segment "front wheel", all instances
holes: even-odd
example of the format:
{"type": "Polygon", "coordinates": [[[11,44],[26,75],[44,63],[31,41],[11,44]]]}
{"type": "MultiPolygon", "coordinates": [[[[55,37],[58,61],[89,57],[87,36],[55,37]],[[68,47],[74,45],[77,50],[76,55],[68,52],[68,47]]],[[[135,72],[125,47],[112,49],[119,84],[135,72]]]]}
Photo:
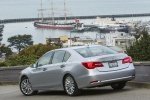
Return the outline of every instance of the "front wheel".
{"type": "Polygon", "coordinates": [[[74,79],[71,75],[67,75],[64,80],[64,89],[66,93],[70,96],[76,96],[80,94],[81,90],[79,89],[78,88],[78,87],[74,79]]]}
{"type": "Polygon", "coordinates": [[[111,87],[115,90],[120,90],[124,88],[126,84],[126,82],[117,82],[119,83],[115,83],[111,84],[111,87]]]}
{"type": "Polygon", "coordinates": [[[37,93],[39,91],[35,91],[33,90],[28,78],[26,77],[25,77],[21,79],[20,85],[20,89],[23,94],[27,96],[33,95],[37,93]]]}

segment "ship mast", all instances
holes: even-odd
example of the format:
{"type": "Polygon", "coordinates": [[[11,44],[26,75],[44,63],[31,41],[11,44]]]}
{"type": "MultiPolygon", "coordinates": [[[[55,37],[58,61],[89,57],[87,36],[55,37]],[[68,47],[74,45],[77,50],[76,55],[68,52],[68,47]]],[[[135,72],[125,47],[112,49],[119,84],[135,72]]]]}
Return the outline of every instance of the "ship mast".
{"type": "Polygon", "coordinates": [[[65,18],[64,23],[67,23],[67,21],[66,18],[67,20],[66,16],[67,18],[66,9],[66,1],[64,0],[64,16],[65,18]]]}
{"type": "Polygon", "coordinates": [[[52,9],[51,7],[52,17],[52,24],[56,23],[55,22],[54,17],[54,12],[53,3],[51,1],[51,5],[52,9]]]}
{"type": "Polygon", "coordinates": [[[46,9],[43,9],[43,7],[42,0],[41,1],[41,9],[37,10],[40,11],[42,19],[43,22],[43,11],[46,9]]]}

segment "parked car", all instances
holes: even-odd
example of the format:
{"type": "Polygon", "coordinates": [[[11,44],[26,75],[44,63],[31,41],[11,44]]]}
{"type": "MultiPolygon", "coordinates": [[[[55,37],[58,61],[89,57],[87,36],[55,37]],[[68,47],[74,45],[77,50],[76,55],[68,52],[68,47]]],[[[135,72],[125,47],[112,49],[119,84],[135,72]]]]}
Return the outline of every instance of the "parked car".
{"type": "Polygon", "coordinates": [[[122,89],[125,87],[127,81],[134,79],[135,75],[135,69],[132,62],[132,58],[126,54],[115,51],[114,50],[104,46],[94,45],[90,45],[92,46],[83,46],[64,48],[53,50],[46,53],[34,64],[31,65],[27,68],[21,71],[20,80],[20,89],[23,94],[27,96],[35,94],[40,90],[63,90],[70,96],[80,95],[82,89],[86,88],[97,87],[106,86],[110,85],[113,89],[117,90],[122,89]]]}

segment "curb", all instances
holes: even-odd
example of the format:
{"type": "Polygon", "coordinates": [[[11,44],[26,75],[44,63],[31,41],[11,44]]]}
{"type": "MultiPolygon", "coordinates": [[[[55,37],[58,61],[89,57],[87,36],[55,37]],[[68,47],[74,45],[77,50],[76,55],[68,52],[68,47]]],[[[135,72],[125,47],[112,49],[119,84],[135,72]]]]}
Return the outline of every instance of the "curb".
{"type": "Polygon", "coordinates": [[[16,82],[0,82],[0,85],[18,85],[20,83],[16,82]]]}
{"type": "Polygon", "coordinates": [[[145,88],[150,89],[150,83],[142,82],[134,82],[130,81],[132,82],[127,82],[127,86],[129,86],[139,88],[145,88]]]}
{"type": "MultiPolygon", "coordinates": [[[[127,82],[127,86],[138,88],[145,88],[150,89],[150,83],[140,82],[134,82],[130,81],[132,82],[127,82]]],[[[20,83],[16,82],[0,82],[0,85],[18,85],[20,83]]]]}
{"type": "Polygon", "coordinates": [[[136,62],[138,61],[134,62],[133,61],[134,66],[150,66],[150,61],[144,61],[136,62]]]}

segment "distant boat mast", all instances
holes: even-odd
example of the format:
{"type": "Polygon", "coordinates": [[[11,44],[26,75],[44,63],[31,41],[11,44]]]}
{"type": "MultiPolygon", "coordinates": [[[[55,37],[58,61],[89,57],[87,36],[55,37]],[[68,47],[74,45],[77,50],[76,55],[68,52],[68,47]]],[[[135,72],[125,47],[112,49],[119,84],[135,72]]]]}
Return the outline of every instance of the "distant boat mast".
{"type": "MultiPolygon", "coordinates": [[[[54,13],[53,1],[51,0],[51,14],[52,18],[51,16],[52,20],[52,24],[56,23],[55,22],[54,13]]],[[[66,0],[64,0],[64,16],[65,20],[64,18],[64,23],[67,23],[67,13],[66,4],[66,0]]],[[[38,10],[40,13],[42,20],[43,21],[44,21],[43,12],[43,11],[47,9],[43,9],[43,7],[42,0],[41,1],[41,9],[38,9],[38,10]]],[[[39,17],[39,14],[38,15],[39,17]]]]}
{"type": "Polygon", "coordinates": [[[41,1],[41,9],[37,10],[40,12],[42,19],[43,22],[43,11],[46,9],[43,9],[43,7],[42,0],[41,1]]]}
{"type": "Polygon", "coordinates": [[[54,24],[55,23],[54,14],[53,2],[51,2],[51,8],[52,20],[52,24],[54,24]]]}
{"type": "Polygon", "coordinates": [[[65,19],[64,23],[67,23],[67,19],[66,16],[67,18],[66,9],[66,0],[64,0],[64,15],[65,19]]]}

